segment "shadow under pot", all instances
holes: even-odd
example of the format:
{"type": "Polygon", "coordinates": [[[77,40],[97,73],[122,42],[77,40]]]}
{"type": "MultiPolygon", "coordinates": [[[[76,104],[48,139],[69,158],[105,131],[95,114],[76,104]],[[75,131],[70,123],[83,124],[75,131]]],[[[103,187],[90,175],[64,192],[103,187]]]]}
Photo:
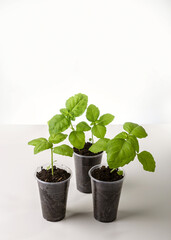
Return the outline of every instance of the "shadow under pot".
{"type": "MultiPolygon", "coordinates": [[[[66,207],[68,192],[69,185],[72,174],[71,170],[67,167],[63,165],[59,165],[55,164],[53,165],[57,167],[56,168],[65,170],[68,174],[69,177],[65,180],[58,182],[46,182],[41,180],[36,176],[39,190],[42,212],[43,217],[48,221],[50,221],[54,222],[59,221],[65,218],[66,211],[66,207]]],[[[39,167],[36,172],[37,176],[37,173],[41,172],[42,169],[47,169],[48,165],[44,165],[43,168],[39,167]]]]}
{"type": "Polygon", "coordinates": [[[80,192],[87,193],[92,193],[91,185],[91,181],[88,173],[91,168],[96,165],[101,163],[102,157],[103,152],[100,153],[96,155],[92,156],[86,156],[78,154],[74,152],[75,171],[76,173],[76,184],[77,188],[80,192]]]}
{"type": "Polygon", "coordinates": [[[114,221],[117,217],[118,208],[123,181],[125,176],[124,172],[123,171],[123,176],[120,180],[114,181],[104,181],[98,180],[92,176],[92,174],[94,170],[102,167],[102,165],[99,165],[92,167],[89,172],[90,178],[91,178],[92,192],[93,202],[94,218],[99,221],[102,222],[110,222],[114,221]]]}

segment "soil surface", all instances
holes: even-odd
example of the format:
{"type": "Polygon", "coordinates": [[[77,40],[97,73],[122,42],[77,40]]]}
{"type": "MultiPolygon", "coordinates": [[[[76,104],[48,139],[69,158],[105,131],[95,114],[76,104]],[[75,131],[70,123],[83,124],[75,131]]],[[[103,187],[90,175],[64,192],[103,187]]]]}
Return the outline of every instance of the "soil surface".
{"type": "Polygon", "coordinates": [[[53,177],[52,174],[51,169],[43,169],[39,172],[37,172],[36,177],[45,182],[61,182],[69,178],[71,174],[66,171],[62,169],[58,168],[57,169],[55,165],[53,168],[54,172],[54,173],[53,177]]]}
{"type": "Polygon", "coordinates": [[[111,169],[108,167],[103,166],[100,168],[96,169],[92,172],[92,176],[96,179],[102,181],[116,181],[122,179],[123,177],[122,175],[118,175],[117,173],[118,169],[115,169],[111,174],[111,169]]]}
{"type": "Polygon", "coordinates": [[[79,150],[80,149],[74,148],[76,147],[73,148],[75,153],[86,156],[92,156],[97,155],[103,152],[95,153],[91,153],[93,152],[89,151],[89,149],[92,145],[92,143],[88,142],[86,144],[85,142],[84,148],[79,150]]]}

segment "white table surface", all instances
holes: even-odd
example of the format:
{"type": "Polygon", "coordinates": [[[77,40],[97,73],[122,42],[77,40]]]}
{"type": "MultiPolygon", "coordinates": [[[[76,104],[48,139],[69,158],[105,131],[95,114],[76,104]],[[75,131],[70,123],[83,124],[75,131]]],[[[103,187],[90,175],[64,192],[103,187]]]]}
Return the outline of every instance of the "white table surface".
{"type": "MultiPolygon", "coordinates": [[[[75,179],[74,162],[72,158],[55,155],[55,159],[58,159],[58,163],[62,163],[70,167],[73,171],[73,176],[71,180],[68,198],[66,218],[59,222],[49,222],[43,219],[41,212],[40,202],[37,183],[34,177],[35,169],[42,164],[50,161],[50,151],[48,150],[33,156],[33,147],[27,145],[27,141],[40,137],[48,137],[48,133],[47,126],[39,125],[30,126],[20,125],[0,126],[0,142],[1,164],[0,185],[1,189],[0,204],[0,239],[5,240],[17,240],[72,239],[76,240],[93,239],[100,239],[132,240],[136,239],[141,240],[147,239],[152,240],[171,240],[171,124],[164,124],[162,125],[144,125],[150,137],[141,140],[140,150],[147,150],[153,153],[157,165],[155,173],[150,173],[143,170],[141,165],[137,159],[129,165],[125,166],[126,176],[122,191],[119,207],[117,220],[111,223],[100,223],[93,218],[92,198],[92,194],[83,194],[76,190],[75,179]]],[[[107,137],[112,136],[121,130],[121,126],[113,126],[108,127],[107,137]]],[[[105,154],[102,162],[106,161],[105,154]]]]}

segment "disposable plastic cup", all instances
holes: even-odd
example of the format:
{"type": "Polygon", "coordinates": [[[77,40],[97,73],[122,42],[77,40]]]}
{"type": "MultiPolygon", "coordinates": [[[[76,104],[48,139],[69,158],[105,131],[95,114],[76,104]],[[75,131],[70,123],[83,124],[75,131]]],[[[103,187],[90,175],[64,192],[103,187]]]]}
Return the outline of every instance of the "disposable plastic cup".
{"type": "Polygon", "coordinates": [[[76,153],[74,153],[75,168],[76,176],[76,181],[77,189],[81,192],[86,193],[90,193],[92,192],[91,185],[91,181],[88,173],[91,168],[96,165],[101,163],[102,157],[103,152],[97,155],[92,156],[88,156],[80,155],[76,153]]]}
{"type": "MultiPolygon", "coordinates": [[[[41,180],[36,177],[38,183],[39,193],[40,193],[40,197],[42,212],[43,217],[48,221],[53,221],[51,222],[59,221],[65,218],[66,208],[67,198],[68,194],[68,190],[71,176],[72,176],[72,171],[67,167],[63,165],[61,165],[53,164],[58,168],[63,169],[69,173],[71,174],[69,178],[63,181],[59,182],[45,182],[41,180]]],[[[36,176],[36,173],[41,171],[42,167],[38,167],[36,171],[35,176],[36,176]]],[[[43,166],[46,170],[47,164],[43,166]]]]}
{"type": "Polygon", "coordinates": [[[110,182],[108,181],[102,181],[98,180],[93,177],[92,176],[92,172],[96,169],[101,167],[103,165],[99,165],[92,167],[89,172],[89,175],[91,179],[92,191],[93,202],[94,218],[99,221],[102,222],[110,222],[114,221],[117,217],[118,208],[122,186],[125,177],[125,173],[123,171],[123,178],[119,180],[110,182]]]}

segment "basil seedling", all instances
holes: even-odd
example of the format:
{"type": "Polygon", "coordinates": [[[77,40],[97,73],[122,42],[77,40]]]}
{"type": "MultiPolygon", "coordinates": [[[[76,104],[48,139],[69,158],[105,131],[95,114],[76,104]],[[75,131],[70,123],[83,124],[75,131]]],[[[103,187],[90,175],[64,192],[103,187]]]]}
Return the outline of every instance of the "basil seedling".
{"type": "Polygon", "coordinates": [[[114,120],[114,116],[113,115],[108,113],[101,116],[100,117],[100,113],[99,108],[92,104],[87,108],[86,116],[87,120],[91,122],[90,125],[91,127],[92,125],[91,131],[92,135],[91,140],[93,145],[94,143],[94,136],[96,136],[98,138],[103,139],[106,133],[106,126],[114,120]]]}
{"type": "Polygon", "coordinates": [[[49,137],[48,141],[46,138],[38,138],[30,141],[28,144],[34,146],[34,154],[36,154],[45,150],[50,149],[51,149],[51,162],[52,176],[53,174],[53,162],[54,164],[53,157],[53,153],[59,154],[61,155],[68,156],[72,157],[73,153],[73,149],[69,146],[65,144],[63,144],[59,146],[54,147],[54,144],[57,144],[63,141],[67,138],[67,134],[59,133],[55,134],[53,134],[49,137]]]}
{"type": "Polygon", "coordinates": [[[75,121],[75,118],[80,116],[83,114],[87,107],[88,98],[85,94],[79,93],[71,97],[66,101],[65,106],[67,108],[64,108],[60,109],[61,114],[58,114],[53,117],[48,123],[49,125],[49,129],[50,135],[59,133],[69,128],[69,126],[72,130],[72,131],[69,136],[69,140],[72,144],[74,142],[73,146],[75,146],[79,148],[83,148],[85,143],[85,135],[83,131],[76,131],[73,126],[72,121],[75,121]]]}
{"type": "Polygon", "coordinates": [[[123,126],[124,131],[115,136],[112,140],[106,139],[102,139],[98,140],[95,144],[91,146],[90,151],[96,153],[100,151],[106,151],[107,155],[107,160],[109,168],[113,170],[123,166],[130,163],[132,161],[137,157],[139,161],[143,166],[144,170],[152,172],[154,172],[156,166],[155,161],[151,153],[147,151],[145,151],[139,152],[139,143],[138,139],[144,138],[148,136],[144,128],[136,123],[126,122],[123,126]]]}
{"type": "MultiPolygon", "coordinates": [[[[75,147],[79,149],[81,149],[84,147],[85,141],[85,131],[90,131],[91,129],[91,138],[89,139],[94,145],[94,136],[95,136],[104,140],[105,141],[104,137],[106,133],[106,125],[107,125],[113,121],[114,117],[112,114],[105,114],[100,117],[99,118],[100,114],[99,108],[92,104],[90,105],[89,105],[86,111],[86,117],[90,124],[89,124],[84,121],[81,122],[76,125],[76,131],[75,129],[70,133],[69,138],[70,143],[75,147]]],[[[91,152],[91,147],[90,150],[91,152]]]]}

